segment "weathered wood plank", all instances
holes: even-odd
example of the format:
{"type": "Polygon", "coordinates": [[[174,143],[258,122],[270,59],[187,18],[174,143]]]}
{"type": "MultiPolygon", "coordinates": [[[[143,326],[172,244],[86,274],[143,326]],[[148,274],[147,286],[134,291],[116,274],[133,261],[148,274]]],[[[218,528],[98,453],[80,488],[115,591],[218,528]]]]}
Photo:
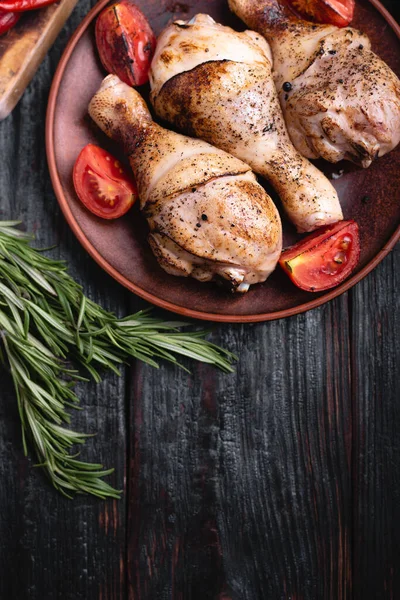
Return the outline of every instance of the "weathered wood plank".
{"type": "Polygon", "coordinates": [[[241,331],[241,362],[235,379],[228,385],[220,379],[218,391],[221,419],[221,472],[219,496],[221,508],[219,517],[229,581],[235,597],[245,600],[255,598],[349,598],[351,588],[351,419],[349,398],[348,333],[347,298],[343,297],[321,309],[283,322],[262,326],[262,331],[241,331]]]}
{"type": "MultiPolygon", "coordinates": [[[[368,600],[396,598],[400,595],[400,482],[399,477],[400,417],[398,406],[400,396],[399,373],[400,368],[399,319],[399,288],[400,250],[398,245],[395,250],[379,265],[377,269],[352,290],[352,351],[353,447],[353,472],[354,494],[353,517],[353,563],[354,595],[356,599],[368,600]]],[[[396,0],[382,0],[385,6],[398,21],[400,20],[400,6],[396,0]]]]}
{"type": "Polygon", "coordinates": [[[170,367],[157,373],[145,367],[137,367],[133,373],[131,431],[131,446],[134,450],[130,468],[131,487],[129,510],[129,572],[131,576],[131,598],[151,598],[214,599],[225,591],[240,600],[291,598],[349,598],[351,587],[351,421],[347,298],[344,296],[318,310],[283,321],[256,325],[218,328],[214,339],[240,354],[237,373],[227,376],[205,367],[197,368],[191,376],[170,367]]]}
{"type": "MultiPolygon", "coordinates": [[[[0,550],[0,598],[51,600],[58,597],[64,600],[121,599],[125,594],[125,500],[105,502],[82,496],[72,501],[63,498],[51,488],[40,471],[32,468],[32,462],[23,458],[20,432],[15,397],[8,377],[2,370],[0,397],[0,550]]],[[[47,97],[56,64],[69,36],[89,9],[89,2],[84,1],[79,4],[55,46],[45,60],[17,108],[0,126],[0,155],[2,159],[0,182],[0,218],[21,218],[29,230],[36,232],[38,246],[58,245],[53,254],[69,261],[71,274],[82,283],[88,296],[110,309],[125,313],[127,309],[127,293],[102,271],[81,248],[66,224],[54,196],[47,170],[44,143],[44,126],[47,97]]],[[[101,385],[82,384],[77,387],[84,411],[74,414],[73,426],[80,430],[99,434],[88,442],[81,454],[85,459],[116,467],[116,472],[109,480],[118,487],[124,487],[126,443],[125,402],[125,378],[108,374],[101,385]]]]}
{"type": "Polygon", "coordinates": [[[354,449],[354,579],[355,599],[400,598],[400,384],[400,346],[398,337],[400,329],[400,249],[398,245],[373,274],[358,285],[353,292],[353,329],[352,368],[353,373],[354,449]]]}
{"type": "Polygon", "coordinates": [[[218,430],[208,403],[214,401],[206,379],[216,375],[207,368],[195,368],[192,376],[173,366],[165,366],[158,372],[138,364],[133,374],[131,425],[131,447],[133,451],[130,467],[128,553],[129,599],[172,598],[180,600],[216,598],[222,587],[221,560],[216,529],[215,488],[217,473],[217,454],[218,430]]]}

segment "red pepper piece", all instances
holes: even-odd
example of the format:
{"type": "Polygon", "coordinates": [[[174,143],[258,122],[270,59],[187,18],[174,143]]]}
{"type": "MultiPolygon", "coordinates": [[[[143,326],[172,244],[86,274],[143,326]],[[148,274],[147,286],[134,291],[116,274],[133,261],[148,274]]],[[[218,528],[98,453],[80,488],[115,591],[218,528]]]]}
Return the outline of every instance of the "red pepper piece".
{"type": "Polygon", "coordinates": [[[20,17],[20,14],[12,12],[4,11],[0,9],[0,35],[1,35],[6,32],[10,29],[16,24],[20,17]]]}
{"type": "Polygon", "coordinates": [[[37,9],[46,6],[55,2],[57,0],[0,0],[0,10],[10,12],[22,12],[37,9]]]}

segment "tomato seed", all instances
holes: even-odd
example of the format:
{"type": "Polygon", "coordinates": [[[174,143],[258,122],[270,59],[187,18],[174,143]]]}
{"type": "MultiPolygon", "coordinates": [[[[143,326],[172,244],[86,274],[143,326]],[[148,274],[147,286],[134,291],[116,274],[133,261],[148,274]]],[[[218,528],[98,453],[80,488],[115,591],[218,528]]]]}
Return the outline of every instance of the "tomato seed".
{"type": "Polygon", "coordinates": [[[338,252],[333,259],[335,263],[339,264],[343,264],[345,257],[345,256],[344,252],[338,252]]]}

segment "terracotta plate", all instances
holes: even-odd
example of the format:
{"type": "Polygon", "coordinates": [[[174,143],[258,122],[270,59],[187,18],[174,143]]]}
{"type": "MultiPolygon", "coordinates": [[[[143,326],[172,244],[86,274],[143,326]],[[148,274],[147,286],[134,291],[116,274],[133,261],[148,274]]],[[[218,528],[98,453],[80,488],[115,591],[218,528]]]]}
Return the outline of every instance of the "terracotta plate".
{"type": "MultiPolygon", "coordinates": [[[[356,219],[360,226],[362,251],[359,266],[351,278],[332,291],[313,295],[295,288],[279,267],[266,283],[255,286],[246,295],[232,295],[210,284],[202,284],[194,280],[169,276],[159,267],[146,242],[146,223],[135,206],[131,213],[116,222],[103,221],[90,214],[80,203],[75,194],[72,181],[73,164],[82,147],[91,142],[104,146],[118,155],[119,151],[99,131],[87,115],[87,106],[105,74],[102,69],[97,56],[94,39],[94,24],[96,16],[106,4],[106,0],[99,2],[84,20],[72,38],[61,60],[52,85],[48,108],[46,138],[49,167],[56,195],[67,220],[84,247],[103,268],[127,288],[154,304],[184,315],[202,319],[231,322],[247,322],[267,320],[289,316],[317,306],[337,296],[355,284],[378,264],[400,238],[400,148],[378,160],[368,169],[364,170],[347,163],[332,165],[320,161],[318,165],[328,177],[339,175],[333,182],[338,191],[345,217],[356,219]]],[[[374,50],[400,75],[400,28],[377,1],[358,0],[354,25],[367,33],[371,38],[374,50]]],[[[192,0],[184,4],[167,0],[138,0],[137,4],[141,6],[157,35],[172,18],[188,18],[199,12],[206,12],[221,22],[243,30],[243,24],[229,13],[225,0],[192,0]]],[[[292,243],[298,238],[292,226],[284,220],[284,246],[292,243]]]]}

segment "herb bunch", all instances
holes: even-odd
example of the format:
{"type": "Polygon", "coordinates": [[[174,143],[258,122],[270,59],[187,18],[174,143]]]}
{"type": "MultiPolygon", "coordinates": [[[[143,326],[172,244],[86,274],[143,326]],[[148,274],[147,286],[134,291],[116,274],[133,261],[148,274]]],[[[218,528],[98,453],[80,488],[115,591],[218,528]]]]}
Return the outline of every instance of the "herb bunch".
{"type": "Polygon", "coordinates": [[[28,453],[28,440],[32,445],[39,462],[56,488],[69,497],[75,492],[89,493],[102,498],[111,497],[118,498],[120,493],[102,479],[114,469],[104,470],[102,465],[83,462],[72,451],[73,446],[84,443],[88,435],[75,432],[64,426],[70,422],[68,407],[78,407],[79,400],[73,389],[76,382],[86,379],[80,374],[82,368],[97,382],[101,379],[99,369],[108,368],[118,373],[118,367],[133,357],[156,367],[160,358],[179,364],[175,355],[183,355],[202,362],[212,364],[226,372],[232,371],[233,354],[205,340],[205,332],[181,332],[178,328],[186,324],[178,322],[166,322],[155,318],[145,311],[120,319],[85,296],[80,285],[71,278],[64,262],[51,259],[30,246],[31,236],[18,229],[16,221],[0,221],[0,360],[10,371],[16,391],[22,430],[24,452],[28,453]]]}

